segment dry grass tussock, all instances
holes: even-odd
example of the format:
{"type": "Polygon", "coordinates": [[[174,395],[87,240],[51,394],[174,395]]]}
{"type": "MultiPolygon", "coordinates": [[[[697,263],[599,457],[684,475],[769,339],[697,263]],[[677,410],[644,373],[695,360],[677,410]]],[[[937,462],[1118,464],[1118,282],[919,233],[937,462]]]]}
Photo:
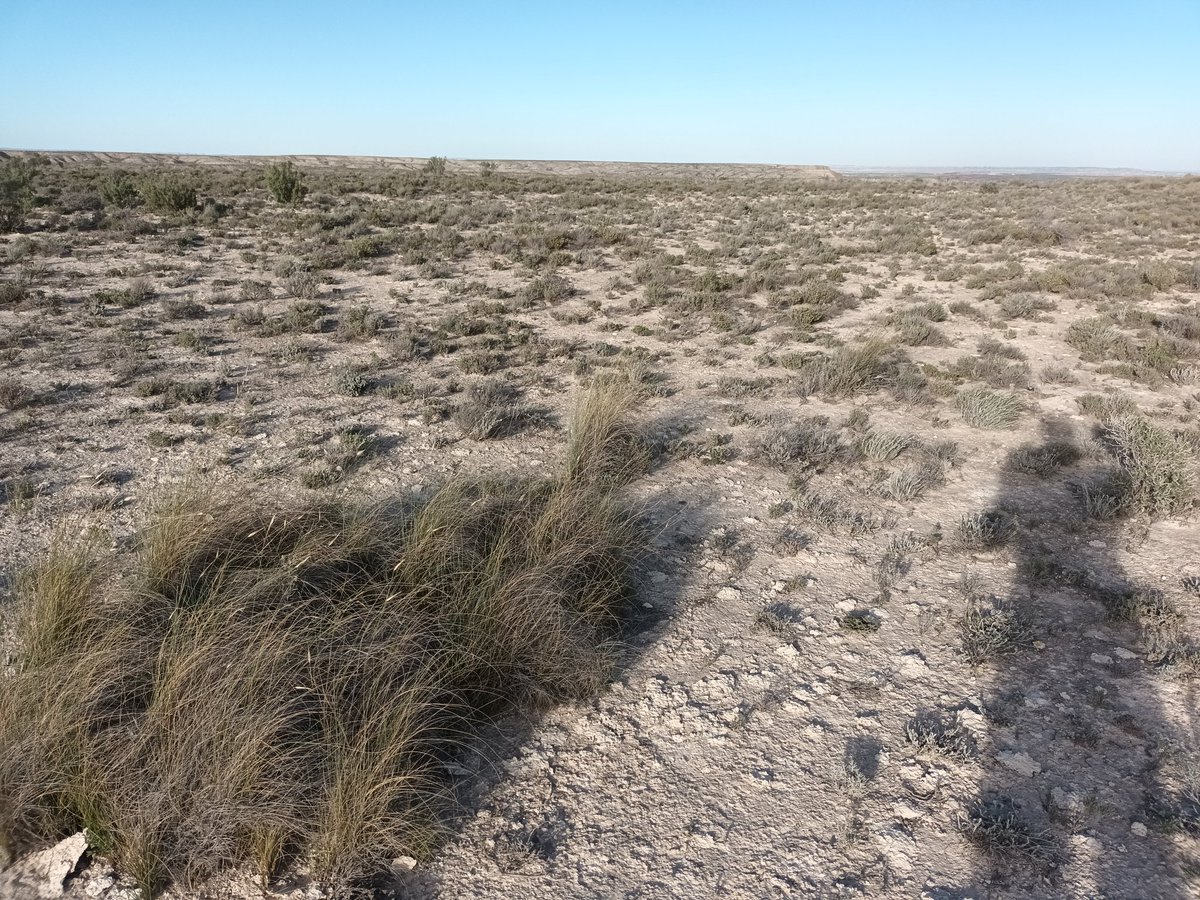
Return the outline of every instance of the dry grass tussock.
{"type": "Polygon", "coordinates": [[[637,533],[616,492],[635,474],[636,435],[626,421],[632,394],[613,383],[598,383],[582,400],[572,421],[563,474],[550,479],[449,482],[425,501],[359,507],[329,500],[289,504],[184,489],[154,506],[131,554],[105,560],[86,542],[59,542],[21,580],[20,656],[14,671],[0,680],[0,838],[11,850],[35,846],[81,829],[149,894],[171,881],[191,885],[232,864],[250,863],[264,878],[293,861],[303,862],[333,888],[350,886],[399,854],[425,855],[438,838],[439,767],[486,717],[596,692],[609,670],[614,637],[629,594],[629,568],[637,533]]]}

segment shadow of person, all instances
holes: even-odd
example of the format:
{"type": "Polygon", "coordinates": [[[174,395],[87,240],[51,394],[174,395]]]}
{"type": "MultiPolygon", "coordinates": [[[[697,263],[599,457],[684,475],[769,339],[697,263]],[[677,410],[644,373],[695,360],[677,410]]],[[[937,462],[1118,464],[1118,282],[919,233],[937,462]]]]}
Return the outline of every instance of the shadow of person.
{"type": "Polygon", "coordinates": [[[1102,451],[1083,453],[1086,441],[1065,418],[1048,418],[1041,425],[1041,442],[1009,453],[993,508],[978,517],[977,549],[1005,544],[1013,577],[1005,600],[990,597],[967,575],[968,613],[964,620],[964,648],[978,653],[986,736],[980,746],[983,777],[963,827],[985,860],[975,888],[988,896],[1047,896],[1125,898],[1179,898],[1196,895],[1187,882],[1195,857],[1185,831],[1198,823],[1194,799],[1177,790],[1170,771],[1197,745],[1195,725],[1186,706],[1168,704],[1172,679],[1160,672],[1164,659],[1146,641],[1139,620],[1145,611],[1170,603],[1125,570],[1139,556],[1127,544],[1135,526],[1093,517],[1111,513],[1111,468],[1102,451]]]}

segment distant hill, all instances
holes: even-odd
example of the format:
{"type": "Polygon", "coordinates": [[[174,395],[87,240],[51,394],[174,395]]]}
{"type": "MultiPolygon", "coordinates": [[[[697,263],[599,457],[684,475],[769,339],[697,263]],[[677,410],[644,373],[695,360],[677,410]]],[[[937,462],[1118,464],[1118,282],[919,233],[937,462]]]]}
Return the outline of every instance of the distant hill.
{"type": "MultiPolygon", "coordinates": [[[[827,166],[718,163],[674,163],[554,160],[490,160],[500,173],[532,175],[725,178],[783,178],[829,180],[840,178],[839,174],[827,166]]],[[[202,167],[229,167],[264,164],[289,159],[304,168],[339,168],[418,170],[426,164],[428,158],[412,157],[308,155],[272,156],[213,155],[71,151],[37,151],[37,155],[52,165],[109,165],[130,168],[171,165],[202,167]]],[[[446,159],[446,172],[477,172],[485,160],[469,159],[446,159]]],[[[0,156],[27,155],[33,151],[0,150],[0,156]]]]}
{"type": "Polygon", "coordinates": [[[1188,173],[1172,171],[1144,170],[1131,168],[1079,167],[887,167],[865,166],[838,166],[837,171],[846,175],[859,176],[926,177],[948,177],[968,179],[1021,178],[1034,179],[1053,179],[1115,177],[1148,177],[1181,176],[1188,173]]]}

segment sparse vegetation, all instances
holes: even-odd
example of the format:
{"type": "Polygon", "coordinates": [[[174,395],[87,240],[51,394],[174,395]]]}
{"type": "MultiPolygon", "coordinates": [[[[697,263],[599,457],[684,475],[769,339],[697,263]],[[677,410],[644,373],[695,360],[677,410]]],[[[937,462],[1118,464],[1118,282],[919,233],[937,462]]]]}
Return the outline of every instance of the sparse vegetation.
{"type": "Polygon", "coordinates": [[[1040,897],[1069,883],[1124,896],[1135,858],[1148,895],[1178,890],[1197,817],[1181,772],[1196,754],[1176,716],[1200,670],[1192,547],[1200,456],[1200,290],[1196,178],[962,180],[950,177],[797,179],[787,171],[586,164],[304,160],[273,184],[267,162],[53,156],[28,170],[30,192],[17,233],[0,234],[0,534],[10,558],[0,577],[0,859],[0,895],[32,851],[83,829],[89,853],[68,889],[93,893],[109,861],[150,887],[172,879],[181,895],[234,896],[255,873],[268,893],[405,895],[409,886],[500,895],[564,889],[563,877],[615,894],[674,879],[686,886],[720,856],[728,894],[936,892],[944,885],[1040,897]],[[798,873],[780,865],[778,836],[748,841],[745,811],[789,810],[788,840],[818,847],[798,873]],[[1128,846],[1103,865],[1112,882],[1088,882],[1094,852],[1128,846]],[[630,852],[632,828],[649,844],[685,854],[630,852]],[[628,551],[652,545],[653,564],[629,569],[628,551]],[[831,756],[827,779],[809,777],[804,761],[831,756]],[[627,495],[646,520],[636,531],[619,498],[627,495]],[[710,798],[737,794],[715,819],[710,798]]]}

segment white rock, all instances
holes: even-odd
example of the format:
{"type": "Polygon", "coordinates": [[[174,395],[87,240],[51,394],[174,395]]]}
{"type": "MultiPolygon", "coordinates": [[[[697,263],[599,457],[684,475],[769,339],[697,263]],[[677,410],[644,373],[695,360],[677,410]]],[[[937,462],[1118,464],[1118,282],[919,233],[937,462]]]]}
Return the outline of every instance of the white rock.
{"type": "Polygon", "coordinates": [[[1130,832],[1138,837],[1143,837],[1147,836],[1148,832],[1147,826],[1140,822],[1133,822],[1130,827],[1130,832]]]}
{"type": "Polygon", "coordinates": [[[63,896],[65,880],[75,871],[87,849],[87,840],[82,831],[61,841],[54,846],[25,858],[0,876],[0,896],[39,898],[49,900],[63,896]]]}
{"type": "Polygon", "coordinates": [[[962,725],[974,731],[979,732],[986,731],[986,720],[981,714],[969,709],[963,709],[958,712],[958,718],[962,725]]]}
{"type": "Polygon", "coordinates": [[[1018,774],[1028,777],[1038,774],[1041,770],[1041,766],[1025,752],[1001,751],[996,758],[1003,765],[1018,774]]]}
{"type": "Polygon", "coordinates": [[[924,817],[923,811],[905,802],[899,802],[893,805],[893,812],[900,820],[911,821],[924,817]]]}

